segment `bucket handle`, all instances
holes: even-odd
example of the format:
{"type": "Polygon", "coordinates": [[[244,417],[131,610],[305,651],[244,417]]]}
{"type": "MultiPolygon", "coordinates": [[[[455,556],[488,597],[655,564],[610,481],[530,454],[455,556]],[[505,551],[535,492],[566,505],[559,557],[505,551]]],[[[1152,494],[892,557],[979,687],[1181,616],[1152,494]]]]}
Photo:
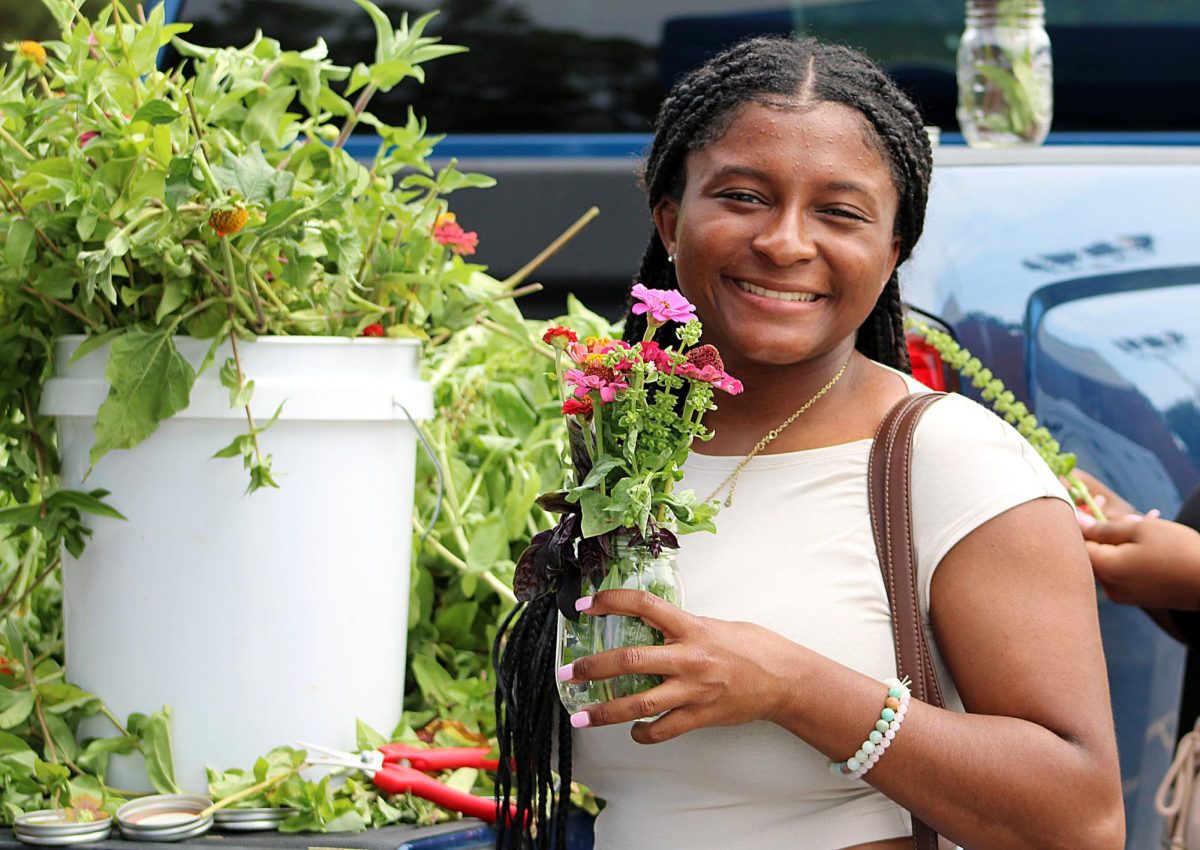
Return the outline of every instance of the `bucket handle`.
{"type": "Polygon", "coordinates": [[[400,409],[413,427],[423,448],[434,467],[437,478],[437,496],[432,517],[418,543],[423,545],[433,529],[440,514],[444,493],[444,475],[443,470],[423,431],[405,406],[393,398],[393,405],[400,409]]]}

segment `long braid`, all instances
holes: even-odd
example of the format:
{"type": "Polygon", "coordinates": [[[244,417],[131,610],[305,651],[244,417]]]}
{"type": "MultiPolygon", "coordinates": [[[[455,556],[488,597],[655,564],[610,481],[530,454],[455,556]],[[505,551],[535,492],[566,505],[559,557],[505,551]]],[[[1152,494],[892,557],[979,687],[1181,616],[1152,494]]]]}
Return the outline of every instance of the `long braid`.
{"type": "Polygon", "coordinates": [[[558,773],[563,794],[568,794],[571,779],[569,731],[564,740],[563,728],[569,730],[569,716],[558,698],[554,672],[557,608],[554,593],[547,593],[513,609],[500,626],[493,647],[493,664],[498,679],[495,694],[499,764],[496,772],[497,822],[496,850],[525,850],[532,830],[537,829],[532,846],[544,850],[566,850],[566,796],[557,796],[552,754],[555,737],[559,739],[558,773]],[[515,811],[509,808],[509,801],[515,804],[515,811]]]}

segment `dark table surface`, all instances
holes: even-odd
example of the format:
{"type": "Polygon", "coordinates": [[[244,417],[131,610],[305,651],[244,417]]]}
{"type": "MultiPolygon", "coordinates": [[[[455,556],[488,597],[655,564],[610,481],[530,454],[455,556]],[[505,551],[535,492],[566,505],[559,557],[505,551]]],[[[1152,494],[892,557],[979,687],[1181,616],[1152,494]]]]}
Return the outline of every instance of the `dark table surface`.
{"type": "MultiPolygon", "coordinates": [[[[355,833],[309,833],[287,834],[275,831],[255,832],[222,832],[215,829],[203,836],[176,843],[130,841],[122,839],[115,829],[110,839],[100,842],[72,846],[86,850],[91,847],[106,850],[164,850],[169,847],[190,848],[197,850],[474,850],[493,846],[491,829],[480,820],[465,819],[429,827],[395,826],[355,833]]],[[[0,831],[0,850],[27,850],[31,846],[16,840],[9,828],[0,831]]]]}

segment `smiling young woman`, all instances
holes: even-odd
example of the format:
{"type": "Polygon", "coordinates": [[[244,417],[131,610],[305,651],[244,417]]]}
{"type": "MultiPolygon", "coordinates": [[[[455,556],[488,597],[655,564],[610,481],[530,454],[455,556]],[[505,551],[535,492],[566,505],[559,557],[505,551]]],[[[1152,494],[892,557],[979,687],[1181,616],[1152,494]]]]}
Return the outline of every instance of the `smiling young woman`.
{"type": "MultiPolygon", "coordinates": [[[[595,705],[568,717],[538,694],[515,694],[498,682],[509,713],[501,731],[502,760],[512,756],[528,797],[552,794],[549,751],[552,730],[558,735],[561,781],[580,780],[608,802],[595,823],[597,850],[685,847],[899,850],[912,845],[910,811],[951,841],[970,848],[1120,848],[1124,835],[1119,776],[1091,574],[1069,500],[1052,474],[1012,428],[973,402],[953,395],[930,408],[914,440],[912,525],[918,585],[947,709],[911,700],[897,676],[890,610],[871,531],[865,475],[873,434],[890,406],[922,387],[907,374],[897,271],[922,231],[932,160],[917,109],[867,60],[851,50],[814,42],[761,38],[741,43],[680,80],[661,108],[644,178],[655,226],[638,279],[650,288],[682,290],[745,391],[705,416],[717,436],[692,450],[680,488],[727,497],[714,535],[691,535],[678,553],[689,604],[683,612],[639,591],[612,590],[581,600],[585,615],[637,615],[664,634],[664,646],[617,650],[581,659],[559,674],[578,682],[634,673],[662,675],[664,683],[644,693],[595,705]]],[[[509,639],[536,656],[547,620],[531,602],[509,639]]],[[[519,819],[502,825],[498,847],[509,847],[531,824],[519,819]]],[[[630,312],[626,339],[641,339],[646,325],[630,312]]],[[[549,847],[551,830],[542,828],[537,843],[549,847]]]]}

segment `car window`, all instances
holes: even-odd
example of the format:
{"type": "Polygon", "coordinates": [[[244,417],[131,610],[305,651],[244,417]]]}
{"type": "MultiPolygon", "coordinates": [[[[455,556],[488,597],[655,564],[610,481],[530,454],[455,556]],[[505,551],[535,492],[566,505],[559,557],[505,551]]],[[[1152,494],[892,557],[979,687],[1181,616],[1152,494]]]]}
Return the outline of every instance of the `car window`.
{"type": "MultiPolygon", "coordinates": [[[[466,0],[392,2],[379,2],[390,15],[442,10],[428,31],[471,48],[471,54],[443,59],[431,66],[425,86],[402,86],[372,102],[372,109],[386,120],[400,124],[410,103],[440,131],[460,133],[647,133],[663,93],[677,75],[740,37],[766,32],[808,34],[858,47],[883,64],[920,105],[930,124],[956,130],[954,60],[963,19],[963,0],[814,0],[769,4],[756,0],[466,0]]],[[[1200,3],[1171,0],[1049,0],[1047,13],[1055,66],[1055,130],[1200,130],[1200,65],[1193,61],[1193,46],[1200,37],[1200,3]]],[[[374,45],[372,24],[352,0],[182,0],[179,17],[196,25],[188,40],[207,45],[249,41],[256,28],[281,40],[286,47],[303,49],[324,36],[338,62],[350,63],[369,58],[374,45]]]]}

